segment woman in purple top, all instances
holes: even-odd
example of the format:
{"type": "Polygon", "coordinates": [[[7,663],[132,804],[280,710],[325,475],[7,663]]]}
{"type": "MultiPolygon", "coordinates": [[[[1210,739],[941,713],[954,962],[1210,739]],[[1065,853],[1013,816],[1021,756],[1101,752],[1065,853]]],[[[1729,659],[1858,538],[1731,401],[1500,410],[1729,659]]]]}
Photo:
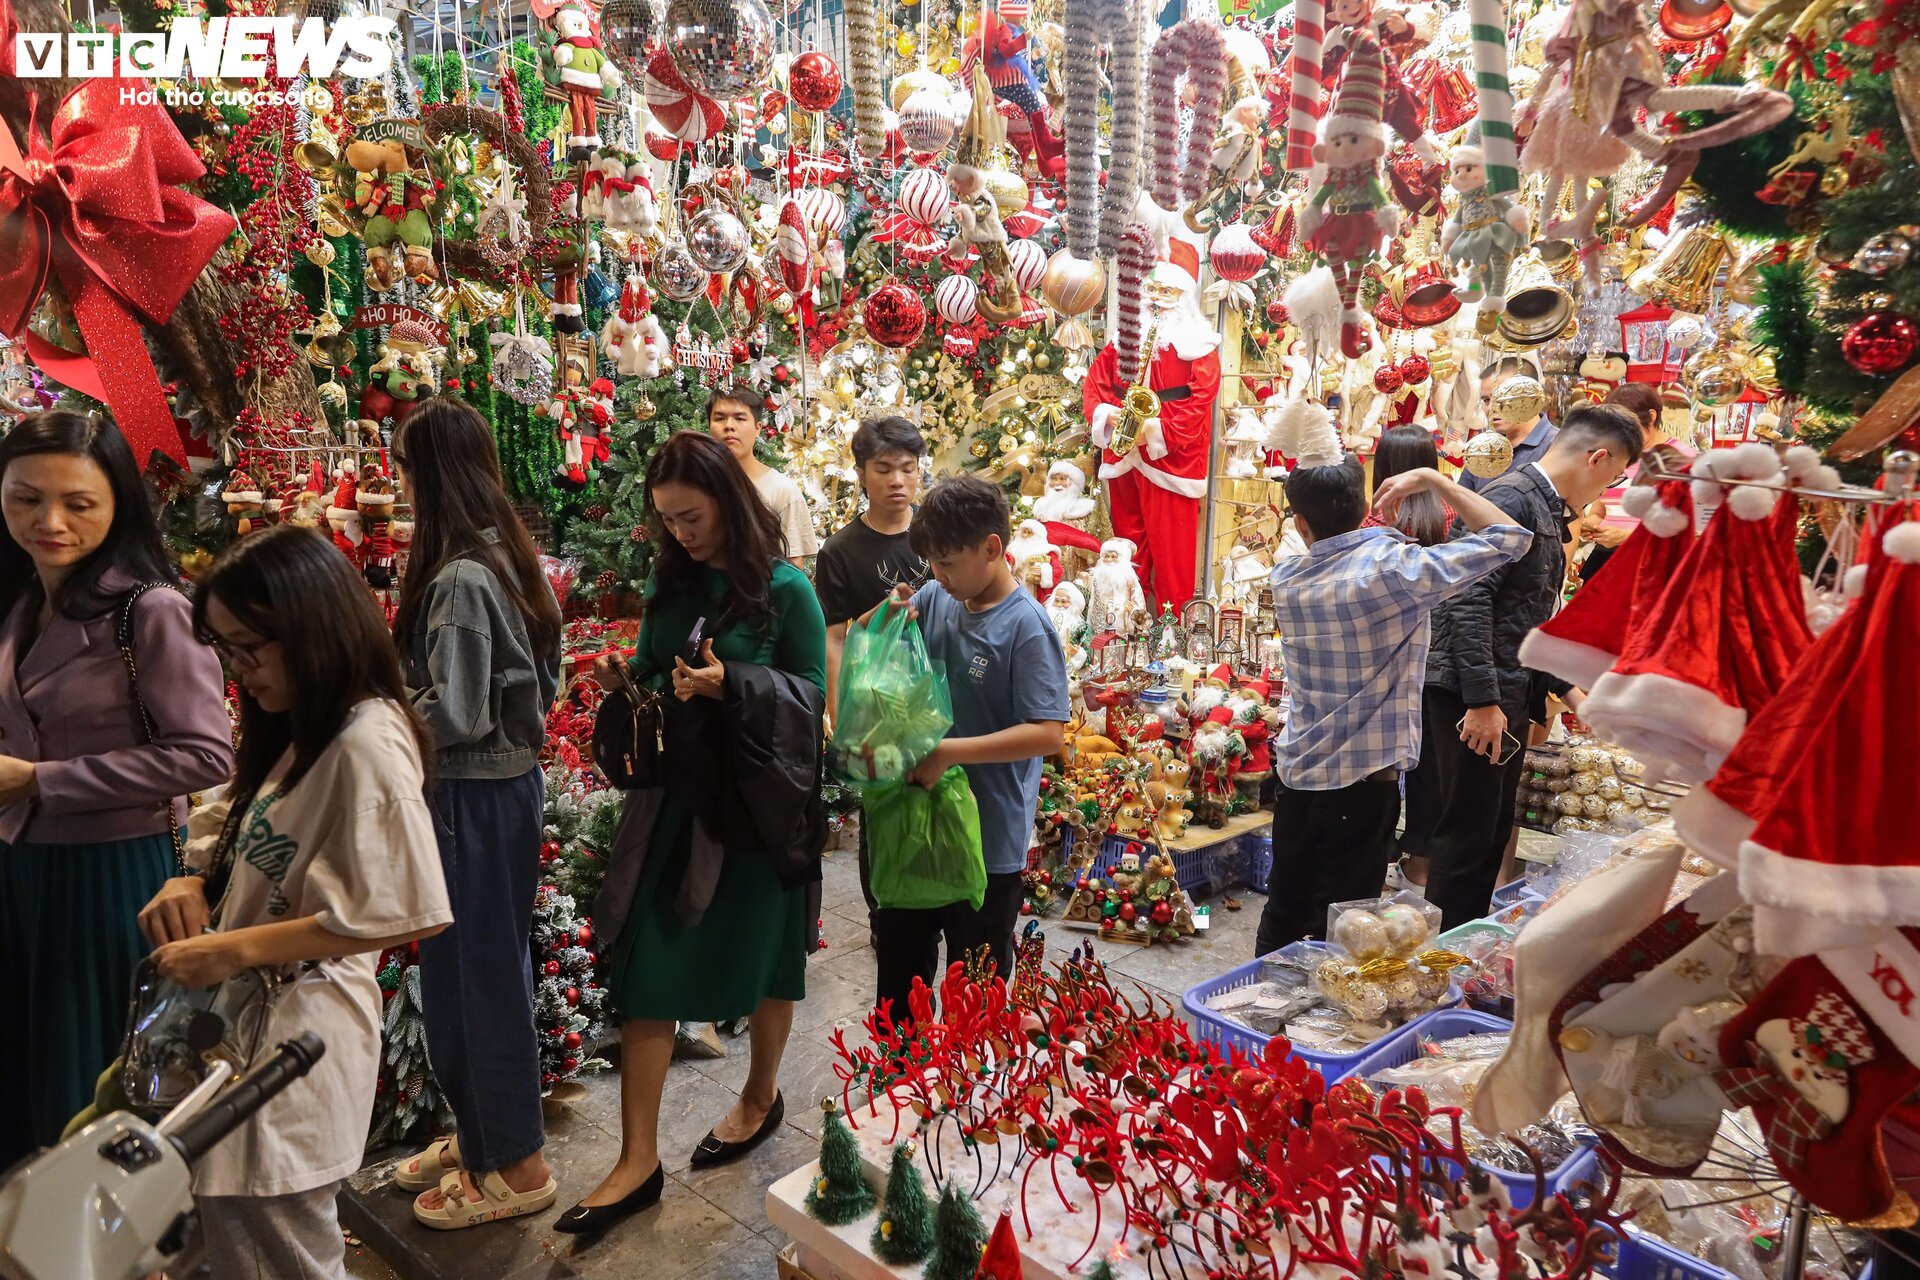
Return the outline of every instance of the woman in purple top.
{"type": "Polygon", "coordinates": [[[148,489],[126,439],[107,419],[55,410],[28,415],[0,443],[0,618],[0,975],[13,993],[0,1024],[0,1168],[57,1139],[65,1123],[92,1099],[96,1078],[118,1049],[132,972],[146,953],[136,914],[176,870],[167,806],[229,777],[233,749],[219,661],[193,637],[190,606],[165,555],[148,489]],[[131,643],[151,732],[145,726],[117,640],[117,627],[137,587],[165,583],[131,601],[131,643]]]}

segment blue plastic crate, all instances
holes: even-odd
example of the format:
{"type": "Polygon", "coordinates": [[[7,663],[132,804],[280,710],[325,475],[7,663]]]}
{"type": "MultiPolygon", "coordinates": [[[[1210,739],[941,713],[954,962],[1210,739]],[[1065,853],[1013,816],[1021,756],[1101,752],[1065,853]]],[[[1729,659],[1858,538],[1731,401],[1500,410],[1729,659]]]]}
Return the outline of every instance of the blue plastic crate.
{"type": "MultiPolygon", "coordinates": [[[[1271,1038],[1210,1009],[1206,999],[1234,989],[1260,983],[1261,963],[1256,960],[1186,990],[1182,1004],[1195,1025],[1199,1038],[1223,1050],[1236,1049],[1248,1057],[1259,1058],[1271,1038]]],[[[1421,1025],[1447,1009],[1441,1008],[1418,1017],[1376,1044],[1347,1053],[1328,1052],[1295,1045],[1292,1055],[1317,1068],[1329,1084],[1346,1079],[1365,1058],[1395,1037],[1421,1025]]],[[[1322,954],[1328,950],[1325,943],[1302,940],[1281,949],[1284,954],[1299,954],[1299,949],[1322,954]]],[[[1457,998],[1457,992],[1450,991],[1449,998],[1457,998]]]]}
{"type": "Polygon", "coordinates": [[[1492,913],[1497,914],[1526,900],[1545,901],[1539,894],[1533,892],[1527,880],[1523,878],[1513,881],[1494,890],[1491,896],[1492,913]]]}
{"type": "MultiPolygon", "coordinates": [[[[1210,887],[1212,878],[1205,849],[1188,851],[1167,850],[1173,862],[1180,887],[1192,897],[1199,898],[1200,891],[1210,887]]],[[[1109,835],[1102,838],[1101,850],[1094,863],[1095,873],[1105,877],[1107,867],[1117,863],[1129,844],[1136,842],[1133,838],[1109,835]]],[[[1079,833],[1070,828],[1063,833],[1061,855],[1063,862],[1070,859],[1079,833]]],[[[1139,840],[1144,850],[1143,860],[1158,848],[1151,840],[1139,840]]]]}
{"type": "MultiPolygon", "coordinates": [[[[1372,1046],[1351,1069],[1351,1076],[1365,1081],[1381,1070],[1408,1064],[1420,1056],[1420,1043],[1491,1032],[1510,1032],[1513,1024],[1507,1019],[1467,1009],[1442,1008],[1417,1019],[1372,1046]]],[[[1593,1178],[1598,1154],[1590,1147],[1583,1147],[1559,1165],[1547,1171],[1546,1186],[1550,1194],[1569,1190],[1577,1184],[1593,1178]]],[[[1503,1181],[1514,1206],[1521,1209],[1532,1202],[1535,1182],[1532,1173],[1515,1173],[1481,1164],[1482,1169],[1503,1181]]]]}
{"type": "Polygon", "coordinates": [[[1245,875],[1243,881],[1244,887],[1255,892],[1267,894],[1273,861],[1273,850],[1271,834],[1249,834],[1241,838],[1241,848],[1245,855],[1245,875]]]}

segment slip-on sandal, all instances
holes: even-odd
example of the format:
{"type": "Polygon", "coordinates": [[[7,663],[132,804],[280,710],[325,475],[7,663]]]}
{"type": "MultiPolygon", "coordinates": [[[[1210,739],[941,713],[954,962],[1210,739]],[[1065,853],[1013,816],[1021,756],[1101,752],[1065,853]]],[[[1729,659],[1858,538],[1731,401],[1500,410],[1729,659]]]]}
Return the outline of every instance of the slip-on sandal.
{"type": "Polygon", "coordinates": [[[757,1131],[748,1139],[736,1142],[722,1141],[710,1130],[692,1155],[690,1163],[692,1168],[706,1168],[728,1163],[745,1155],[764,1142],[777,1131],[784,1118],[784,1098],[777,1090],[775,1101],[757,1131]]]}
{"type": "Polygon", "coordinates": [[[416,1199],[412,1209],[416,1220],[427,1227],[440,1230],[454,1230],[537,1212],[551,1204],[557,1195],[557,1183],[551,1176],[543,1186],[527,1192],[515,1192],[497,1172],[489,1172],[479,1179],[480,1198],[471,1200],[460,1170],[448,1173],[439,1185],[442,1205],[428,1210],[416,1199]]]}
{"type": "Polygon", "coordinates": [[[457,1144],[457,1137],[447,1136],[435,1140],[423,1151],[399,1163],[393,1171],[393,1184],[402,1189],[417,1193],[437,1187],[448,1173],[462,1170],[457,1144]]]}

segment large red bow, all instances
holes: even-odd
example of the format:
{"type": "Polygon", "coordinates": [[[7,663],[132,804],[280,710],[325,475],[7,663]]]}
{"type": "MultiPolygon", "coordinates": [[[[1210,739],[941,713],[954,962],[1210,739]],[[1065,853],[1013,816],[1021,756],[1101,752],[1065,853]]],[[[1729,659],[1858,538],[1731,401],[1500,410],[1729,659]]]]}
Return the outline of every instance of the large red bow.
{"type": "Polygon", "coordinates": [[[51,275],[56,275],[74,311],[88,354],[76,357],[29,333],[28,352],[56,379],[107,403],[143,464],[155,449],[184,464],[183,444],[143,340],[141,321],[164,325],[197,275],[236,227],[232,217],[177,186],[204,176],[204,167],[145,84],[108,78],[86,81],[62,101],[44,138],[30,124],[24,156],[7,127],[0,123],[0,333],[16,337],[25,327],[51,275]]]}

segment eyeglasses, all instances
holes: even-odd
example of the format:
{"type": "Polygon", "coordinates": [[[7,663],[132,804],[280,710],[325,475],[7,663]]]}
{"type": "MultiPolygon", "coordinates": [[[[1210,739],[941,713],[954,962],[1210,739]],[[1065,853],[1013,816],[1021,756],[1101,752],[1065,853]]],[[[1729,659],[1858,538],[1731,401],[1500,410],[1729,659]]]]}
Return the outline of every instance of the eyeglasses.
{"type": "Polygon", "coordinates": [[[277,641],[271,638],[248,642],[235,641],[209,633],[203,633],[200,637],[201,641],[209,646],[231,667],[253,670],[260,666],[260,652],[277,641]]]}

